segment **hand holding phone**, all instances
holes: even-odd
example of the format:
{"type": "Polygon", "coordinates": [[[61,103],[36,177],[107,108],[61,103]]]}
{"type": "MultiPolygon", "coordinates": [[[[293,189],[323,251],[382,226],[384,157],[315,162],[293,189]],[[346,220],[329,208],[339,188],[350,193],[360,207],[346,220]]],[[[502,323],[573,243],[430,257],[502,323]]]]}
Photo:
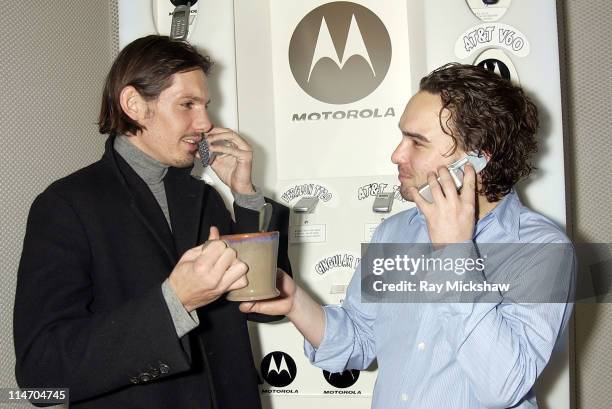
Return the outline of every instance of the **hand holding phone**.
{"type": "Polygon", "coordinates": [[[427,179],[432,200],[430,201],[423,197],[415,187],[408,187],[410,195],[425,219],[430,240],[435,250],[451,243],[461,243],[472,239],[474,232],[477,217],[476,176],[475,170],[484,168],[482,161],[477,161],[475,166],[464,166],[468,163],[473,163],[469,159],[465,162],[454,163],[449,167],[442,166],[438,168],[436,173],[430,172],[427,179]],[[458,181],[463,185],[462,192],[458,194],[457,189],[458,181]]]}
{"type": "MultiPolygon", "coordinates": [[[[463,185],[464,167],[468,162],[472,164],[476,173],[478,173],[486,167],[488,161],[484,155],[479,155],[475,152],[470,152],[463,158],[455,162],[448,166],[448,169],[458,191],[460,190],[463,185]]],[[[430,186],[427,184],[419,188],[419,194],[430,203],[433,203],[433,198],[430,186]]],[[[440,177],[438,177],[438,181],[440,181],[440,177]]]]}

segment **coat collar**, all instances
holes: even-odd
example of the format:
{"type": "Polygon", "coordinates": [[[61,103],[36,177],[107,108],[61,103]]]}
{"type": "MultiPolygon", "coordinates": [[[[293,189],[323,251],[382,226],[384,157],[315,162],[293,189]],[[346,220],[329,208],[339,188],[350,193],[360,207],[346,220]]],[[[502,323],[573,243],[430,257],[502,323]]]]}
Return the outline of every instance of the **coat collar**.
{"type": "Polygon", "coordinates": [[[164,181],[172,228],[172,232],[160,207],[148,186],[113,148],[115,136],[111,135],[106,141],[105,150],[102,161],[112,168],[122,187],[123,192],[129,201],[131,209],[163,249],[172,265],[176,263],[180,255],[190,248],[198,244],[203,199],[206,185],[190,176],[190,168],[181,169],[170,167],[164,181]]]}
{"type": "Polygon", "coordinates": [[[202,214],[209,189],[204,182],[191,176],[191,168],[175,168],[171,167],[168,171],[164,183],[169,210],[171,223],[174,235],[174,241],[176,250],[180,256],[187,250],[199,244],[200,237],[208,238],[208,232],[200,231],[202,224],[202,214]]]}

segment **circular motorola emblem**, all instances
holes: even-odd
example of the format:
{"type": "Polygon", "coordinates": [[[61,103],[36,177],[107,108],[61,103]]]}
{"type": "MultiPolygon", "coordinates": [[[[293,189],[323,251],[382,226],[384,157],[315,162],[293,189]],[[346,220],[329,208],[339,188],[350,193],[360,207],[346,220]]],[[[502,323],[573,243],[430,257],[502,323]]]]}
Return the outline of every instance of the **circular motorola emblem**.
{"type": "Polygon", "coordinates": [[[323,375],[326,381],[331,385],[337,388],[346,388],[352,386],[358,381],[360,370],[346,370],[342,372],[333,373],[323,370],[323,375]]]}
{"type": "Polygon", "coordinates": [[[382,82],[389,70],[392,53],[391,41],[387,29],[379,17],[366,7],[351,2],[342,1],[328,3],[316,8],[307,14],[296,26],[289,45],[289,62],[292,73],[299,86],[310,96],[322,102],[333,104],[345,104],[357,101],[372,93],[382,82]]]}
{"type": "Polygon", "coordinates": [[[501,76],[503,78],[509,80],[511,79],[510,71],[508,67],[504,63],[499,60],[493,59],[486,59],[477,64],[478,66],[494,72],[501,76]]]}
{"type": "Polygon", "coordinates": [[[295,362],[291,356],[281,351],[275,351],[266,355],[262,360],[260,368],[261,375],[269,385],[277,387],[284,387],[292,383],[296,376],[297,372],[297,368],[295,362]]]}
{"type": "Polygon", "coordinates": [[[519,84],[518,74],[511,60],[502,50],[496,49],[488,49],[479,55],[474,64],[480,67],[484,68],[497,74],[503,78],[511,81],[516,84],[519,84]]]}

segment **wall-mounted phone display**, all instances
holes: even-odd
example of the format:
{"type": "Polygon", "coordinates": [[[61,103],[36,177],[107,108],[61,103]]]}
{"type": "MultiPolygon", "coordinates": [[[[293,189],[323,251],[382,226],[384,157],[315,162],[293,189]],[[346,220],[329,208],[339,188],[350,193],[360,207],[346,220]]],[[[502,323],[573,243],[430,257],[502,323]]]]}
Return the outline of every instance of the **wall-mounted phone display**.
{"type": "Polygon", "coordinates": [[[313,213],[319,201],[319,198],[315,196],[307,196],[299,199],[297,203],[293,207],[294,213],[304,213],[308,214],[313,213]]]}
{"type": "Polygon", "coordinates": [[[177,6],[173,12],[170,33],[170,37],[177,40],[186,40],[188,36],[189,30],[190,6],[190,4],[177,6]]]}
{"type": "Polygon", "coordinates": [[[199,6],[198,0],[152,0],[152,4],[154,21],[157,32],[161,35],[168,35],[176,39],[187,40],[190,32],[192,32],[197,18],[199,6]]]}
{"type": "MultiPolygon", "coordinates": [[[[471,163],[477,173],[486,167],[488,161],[484,155],[479,156],[477,153],[471,152],[466,156],[448,166],[449,171],[457,190],[460,190],[463,185],[464,168],[469,163],[471,163]]],[[[426,184],[419,189],[419,192],[428,202],[433,203],[433,197],[430,186],[426,184]]],[[[438,181],[440,181],[440,177],[438,177],[438,181]]]]}
{"type": "Polygon", "coordinates": [[[391,212],[394,199],[395,195],[395,192],[381,192],[376,195],[373,203],[372,210],[377,213],[389,213],[391,212]]]}

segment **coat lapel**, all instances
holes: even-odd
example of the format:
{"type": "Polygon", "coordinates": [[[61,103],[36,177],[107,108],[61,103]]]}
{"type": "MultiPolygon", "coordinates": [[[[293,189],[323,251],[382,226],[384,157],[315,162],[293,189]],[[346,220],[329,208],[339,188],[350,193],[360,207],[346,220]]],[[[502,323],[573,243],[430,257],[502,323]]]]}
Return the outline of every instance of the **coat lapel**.
{"type": "Polygon", "coordinates": [[[175,246],[179,257],[187,250],[198,245],[201,237],[208,237],[208,232],[200,232],[203,207],[204,197],[208,191],[206,184],[190,175],[191,168],[177,169],[179,168],[169,168],[164,183],[173,232],[175,246]]]}
{"type": "Polygon", "coordinates": [[[146,184],[120,155],[115,152],[113,147],[114,137],[110,136],[106,145],[105,160],[114,168],[128,198],[131,208],[137,217],[144,225],[165,252],[171,265],[174,266],[178,258],[171,231],[165,218],[163,212],[149,188],[146,184]]]}

